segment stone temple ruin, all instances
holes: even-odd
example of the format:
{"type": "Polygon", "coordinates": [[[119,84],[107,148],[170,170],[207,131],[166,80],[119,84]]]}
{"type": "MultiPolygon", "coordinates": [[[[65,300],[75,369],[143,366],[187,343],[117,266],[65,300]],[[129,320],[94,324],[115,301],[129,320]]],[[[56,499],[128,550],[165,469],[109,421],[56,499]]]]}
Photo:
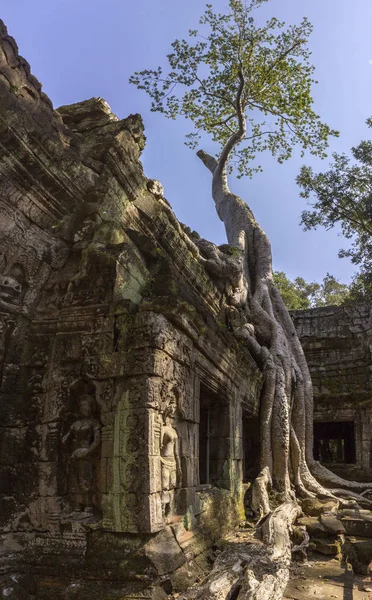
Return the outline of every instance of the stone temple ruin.
{"type": "Polygon", "coordinates": [[[293,318],[306,355],[312,378],[314,393],[314,450],[315,458],[326,464],[336,473],[349,479],[370,481],[372,473],[372,368],[371,361],[372,339],[372,307],[364,304],[337,307],[333,306],[304,311],[293,311],[293,318]]]}
{"type": "MultiPolygon", "coordinates": [[[[209,568],[210,549],[215,541],[244,518],[244,496],[258,470],[259,398],[263,375],[244,345],[239,343],[229,329],[223,307],[225,282],[209,276],[198,260],[204,241],[177,221],[159,183],[145,177],[139,158],[145,142],[141,118],[137,114],[120,121],[100,97],[55,110],[1,23],[0,74],[0,245],[1,511],[1,572],[3,597],[14,599],[160,599],[187,588],[209,568]]],[[[340,472],[368,472],[372,465],[371,342],[371,308],[361,306],[347,309],[332,307],[293,315],[311,366],[316,393],[316,450],[321,461],[335,463],[340,472]]]]}

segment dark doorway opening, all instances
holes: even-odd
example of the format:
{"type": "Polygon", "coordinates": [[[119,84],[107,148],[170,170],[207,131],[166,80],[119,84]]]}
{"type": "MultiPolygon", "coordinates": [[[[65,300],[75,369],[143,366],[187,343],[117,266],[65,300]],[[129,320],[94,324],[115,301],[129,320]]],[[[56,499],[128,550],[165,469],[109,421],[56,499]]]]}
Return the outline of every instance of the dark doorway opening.
{"type": "Polygon", "coordinates": [[[209,483],[209,420],[210,418],[209,407],[205,406],[204,403],[200,407],[199,441],[199,484],[205,484],[209,483]]]}
{"type": "Polygon", "coordinates": [[[230,424],[229,407],[226,401],[217,394],[205,386],[201,384],[200,395],[199,449],[199,481],[200,485],[204,485],[208,484],[213,485],[217,484],[221,487],[227,487],[226,474],[224,467],[229,458],[230,446],[230,424]]]}
{"type": "Polygon", "coordinates": [[[355,464],[356,460],[355,437],[354,422],[314,422],[314,459],[324,463],[334,463],[355,464]]]}
{"type": "Polygon", "coordinates": [[[259,419],[250,417],[243,411],[242,433],[243,437],[243,483],[244,483],[254,480],[257,476],[259,472],[260,435],[259,419]]]}

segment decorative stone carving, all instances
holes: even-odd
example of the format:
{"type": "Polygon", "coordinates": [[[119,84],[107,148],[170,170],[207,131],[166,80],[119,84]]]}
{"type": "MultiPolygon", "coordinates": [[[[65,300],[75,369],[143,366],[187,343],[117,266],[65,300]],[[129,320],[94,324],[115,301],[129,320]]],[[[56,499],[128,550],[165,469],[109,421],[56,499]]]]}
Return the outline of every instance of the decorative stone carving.
{"type": "Polygon", "coordinates": [[[160,433],[160,450],[161,472],[162,496],[162,513],[165,520],[168,520],[174,511],[174,491],[182,475],[180,464],[178,434],[171,421],[176,412],[177,406],[175,396],[164,410],[162,415],[163,421],[160,433]]]}
{"type": "MultiPolygon", "coordinates": [[[[42,94],[0,22],[0,62],[10,79],[0,77],[1,143],[6,153],[0,157],[0,334],[1,418],[3,445],[1,472],[0,523],[5,524],[5,547],[15,548],[2,567],[34,573],[45,597],[53,597],[67,585],[66,596],[157,596],[157,586],[147,592],[145,576],[154,587],[156,574],[140,560],[133,573],[121,563],[150,540],[163,556],[164,536],[154,537],[164,529],[175,539],[167,523],[183,518],[189,524],[200,511],[197,471],[199,382],[196,369],[203,369],[204,376],[231,386],[233,398],[241,388],[258,411],[258,394],[253,387],[261,376],[243,347],[237,352],[221,329],[218,315],[225,302],[199,259],[200,251],[176,219],[163,196],[163,188],[157,181],[148,181],[138,160],[144,141],[141,119],[134,115],[119,123],[100,98],[55,112],[42,94]],[[106,589],[97,575],[97,565],[102,565],[106,589]],[[1,54],[4,44],[13,65],[1,54]]],[[[164,573],[179,566],[167,564],[164,573]]],[[[234,501],[240,499],[233,487],[234,501]]]]}
{"type": "Polygon", "coordinates": [[[0,275],[0,300],[9,304],[15,305],[19,305],[21,302],[25,279],[24,271],[21,265],[15,264],[9,271],[7,275],[0,275]]]}
{"type": "Polygon", "coordinates": [[[147,187],[150,192],[151,193],[157,198],[163,198],[164,196],[164,189],[161,183],[157,180],[153,179],[149,179],[147,182],[147,187]]]}
{"type": "Polygon", "coordinates": [[[31,376],[27,383],[27,390],[31,395],[35,395],[36,394],[41,393],[44,391],[42,381],[43,383],[43,378],[41,374],[36,374],[32,376],[31,376]]]}
{"type": "Polygon", "coordinates": [[[80,416],[70,427],[67,433],[62,440],[63,446],[71,451],[69,463],[69,484],[70,500],[74,510],[73,514],[74,518],[89,518],[93,516],[94,508],[99,508],[94,505],[95,493],[97,489],[96,472],[96,463],[101,441],[101,425],[99,420],[93,416],[95,408],[95,399],[91,394],[85,393],[79,399],[79,408],[80,416]]]}
{"type": "Polygon", "coordinates": [[[63,305],[65,293],[66,293],[68,283],[66,282],[55,280],[51,280],[44,288],[44,295],[40,303],[37,308],[37,313],[47,313],[52,314],[61,309],[63,305]]]}

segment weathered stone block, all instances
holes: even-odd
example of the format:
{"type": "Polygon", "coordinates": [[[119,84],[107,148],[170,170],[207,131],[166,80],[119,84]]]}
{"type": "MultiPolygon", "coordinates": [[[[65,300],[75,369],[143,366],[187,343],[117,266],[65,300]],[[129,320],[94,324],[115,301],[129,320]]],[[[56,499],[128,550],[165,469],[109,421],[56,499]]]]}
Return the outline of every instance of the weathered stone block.
{"type": "Polygon", "coordinates": [[[143,514],[144,518],[143,523],[143,527],[142,531],[147,532],[155,532],[163,529],[164,525],[164,521],[162,513],[162,497],[161,492],[157,492],[149,495],[147,498],[143,508],[143,514]]]}
{"type": "Polygon", "coordinates": [[[321,554],[328,555],[341,555],[341,546],[340,542],[336,542],[332,539],[325,538],[323,539],[311,539],[311,547],[321,554]]]}
{"type": "Polygon", "coordinates": [[[150,455],[148,459],[149,461],[149,471],[148,488],[148,492],[151,494],[157,492],[161,492],[162,488],[161,483],[161,470],[160,455],[156,456],[152,456],[150,455]]]}
{"type": "Polygon", "coordinates": [[[338,505],[338,500],[326,499],[322,500],[317,498],[306,498],[301,501],[302,510],[305,514],[311,516],[318,516],[324,513],[331,512],[336,512],[338,505]]]}
{"type": "Polygon", "coordinates": [[[54,462],[43,462],[39,464],[39,492],[41,496],[49,496],[54,495],[57,489],[57,481],[58,477],[62,471],[61,466],[54,462]]]}
{"type": "Polygon", "coordinates": [[[173,326],[163,315],[151,312],[147,312],[145,318],[145,322],[141,321],[141,326],[137,329],[137,333],[134,347],[145,347],[150,345],[164,351],[182,364],[189,365],[192,351],[192,343],[188,337],[173,326]]]}
{"type": "Polygon", "coordinates": [[[203,575],[202,569],[198,568],[195,562],[193,562],[190,565],[186,564],[177,569],[170,577],[174,593],[178,593],[186,591],[190,586],[194,584],[196,580],[203,575]]]}
{"type": "Polygon", "coordinates": [[[101,439],[102,437],[101,446],[101,457],[105,458],[109,458],[113,456],[113,427],[111,424],[102,427],[101,432],[101,439]]]}
{"type": "Polygon", "coordinates": [[[321,523],[327,532],[332,535],[345,534],[345,529],[343,523],[333,515],[322,513],[319,518],[321,523]]]}
{"type": "Polygon", "coordinates": [[[99,483],[100,481],[99,490],[101,494],[105,494],[109,492],[111,488],[108,488],[108,483],[112,483],[112,479],[108,480],[108,465],[110,461],[106,458],[102,457],[100,461],[100,476],[99,483]]]}
{"type": "Polygon", "coordinates": [[[359,537],[372,538],[372,519],[369,520],[350,517],[345,517],[341,519],[343,527],[345,528],[346,534],[359,537]]]}
{"type": "Polygon", "coordinates": [[[209,537],[204,535],[200,530],[187,531],[181,522],[180,524],[172,526],[178,543],[182,549],[183,552],[188,561],[191,561],[205,552],[210,545],[211,541],[209,537]]]}
{"type": "Polygon", "coordinates": [[[198,465],[199,460],[195,455],[191,454],[191,456],[185,456],[181,455],[182,482],[182,485],[185,487],[198,486],[198,471],[199,463],[198,465]]]}
{"type": "Polygon", "coordinates": [[[183,487],[176,490],[176,510],[178,515],[184,515],[184,519],[185,519],[189,522],[188,526],[191,527],[190,519],[193,519],[196,501],[196,494],[195,487],[183,487]]]}
{"type": "Polygon", "coordinates": [[[163,575],[166,573],[171,573],[184,564],[186,560],[184,555],[174,536],[170,527],[166,527],[163,531],[158,534],[144,546],[144,553],[149,559],[154,566],[159,575],[163,575]]]}
{"type": "Polygon", "coordinates": [[[300,526],[305,526],[310,538],[325,538],[329,536],[329,535],[324,526],[320,522],[317,517],[303,517],[297,520],[297,524],[300,526]]]}
{"type": "Polygon", "coordinates": [[[370,575],[372,571],[372,542],[371,538],[367,538],[348,536],[345,541],[344,550],[344,554],[348,556],[349,561],[352,565],[355,572],[366,575],[370,575]]]}

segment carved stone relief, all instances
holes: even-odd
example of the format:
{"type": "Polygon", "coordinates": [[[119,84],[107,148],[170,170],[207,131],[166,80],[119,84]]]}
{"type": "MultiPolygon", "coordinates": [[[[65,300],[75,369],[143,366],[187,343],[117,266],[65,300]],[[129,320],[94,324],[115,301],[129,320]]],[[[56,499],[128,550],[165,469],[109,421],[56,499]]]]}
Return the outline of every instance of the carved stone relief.
{"type": "Polygon", "coordinates": [[[171,421],[174,417],[177,409],[176,398],[174,397],[163,411],[162,416],[163,421],[160,431],[160,451],[161,473],[162,497],[162,510],[163,518],[167,521],[174,512],[175,508],[174,503],[174,491],[177,486],[180,486],[180,480],[182,477],[182,473],[180,465],[178,434],[171,421]]]}
{"type": "Polygon", "coordinates": [[[27,391],[30,395],[31,396],[36,395],[43,392],[44,391],[43,384],[43,376],[40,374],[34,374],[28,379],[27,384],[27,391]]]}
{"type": "Polygon", "coordinates": [[[96,409],[96,401],[89,388],[85,386],[76,399],[79,413],[78,417],[72,424],[62,439],[62,445],[68,456],[68,484],[69,500],[73,510],[70,516],[76,519],[83,519],[90,518],[99,510],[98,493],[98,461],[101,443],[101,422],[95,417],[96,409]]]}
{"type": "Polygon", "coordinates": [[[180,440],[174,422],[176,411],[180,414],[178,389],[172,384],[159,377],[142,377],[127,381],[118,401],[115,405],[115,413],[114,426],[105,426],[102,433],[103,441],[102,460],[108,460],[109,470],[112,474],[107,476],[103,502],[103,518],[106,527],[118,531],[157,531],[163,528],[165,523],[171,521],[175,513],[175,490],[182,485],[181,466],[179,447],[180,440]]]}
{"type": "Polygon", "coordinates": [[[104,506],[104,519],[110,517],[111,521],[109,527],[117,531],[129,531],[133,532],[141,530],[143,503],[142,499],[144,480],[146,448],[145,443],[145,428],[144,410],[138,406],[132,407],[129,402],[129,392],[123,391],[116,407],[113,431],[112,458],[112,474],[108,481],[107,487],[108,494],[106,498],[107,502],[104,506]]]}
{"type": "Polygon", "coordinates": [[[19,312],[19,308],[22,302],[26,284],[24,268],[20,264],[16,263],[8,270],[7,274],[0,273],[0,305],[2,308],[11,312],[19,312]],[[13,311],[15,307],[17,310],[13,311]]]}
{"type": "Polygon", "coordinates": [[[37,308],[37,313],[43,313],[48,312],[50,315],[58,311],[62,308],[64,301],[64,297],[66,293],[67,289],[67,282],[60,280],[57,277],[50,280],[44,288],[42,297],[40,303],[37,308]]]}
{"type": "MultiPolygon", "coordinates": [[[[151,182],[143,195],[147,181],[138,160],[138,136],[132,127],[115,138],[111,126],[97,133],[97,148],[93,137],[69,132],[65,139],[50,138],[46,120],[37,107],[23,151],[30,173],[35,167],[35,178],[29,178],[20,161],[13,164],[11,176],[1,181],[0,214],[0,358],[6,411],[2,418],[8,429],[22,429],[13,439],[20,440],[9,453],[8,470],[14,480],[29,470],[30,485],[24,486],[26,498],[36,515],[27,533],[35,545],[31,563],[42,566],[43,585],[52,574],[50,589],[59,590],[58,578],[87,576],[95,583],[95,543],[105,542],[102,559],[107,551],[107,531],[114,533],[122,557],[129,539],[139,541],[185,516],[195,500],[198,410],[196,402],[195,363],[204,343],[194,347],[193,336],[209,339],[209,354],[215,356],[214,340],[196,328],[193,317],[204,305],[206,322],[212,322],[222,301],[198,260],[185,260],[193,247],[161,200],[163,191],[159,183],[151,182]],[[161,299],[151,308],[151,298],[141,296],[145,279],[150,277],[140,236],[137,243],[123,233],[138,228],[147,239],[153,238],[156,263],[171,262],[178,268],[181,315],[161,299]],[[87,138],[86,159],[103,169],[101,178],[78,159],[82,141],[87,138]],[[105,222],[85,209],[92,199],[105,222]],[[33,134],[37,116],[40,120],[42,136],[33,134]],[[44,155],[41,140],[51,147],[50,156],[44,155]],[[67,574],[70,559],[79,568],[67,574]],[[30,455],[31,460],[25,467],[19,457],[30,455]],[[202,297],[206,302],[193,304],[193,298],[202,297]],[[20,170],[13,185],[12,181],[16,168],[20,170]],[[86,525],[95,522],[88,535],[86,525]],[[36,319],[32,314],[38,303],[36,319]]],[[[159,292],[173,282],[173,270],[164,272],[156,285],[159,292]]],[[[119,562],[118,571],[105,569],[107,579],[129,575],[119,562]]],[[[16,136],[27,134],[27,116],[19,106],[21,127],[16,136]]],[[[29,555],[22,559],[22,569],[29,569],[29,555]]],[[[12,110],[17,108],[18,96],[12,94],[12,110]]],[[[14,512],[24,499],[16,497],[14,512]]],[[[52,127],[63,122],[57,115],[52,127]]],[[[133,596],[141,596],[146,592],[134,591],[133,596]]],[[[230,353],[224,346],[223,360],[230,353]]],[[[94,127],[95,108],[90,116],[94,127]]]]}

